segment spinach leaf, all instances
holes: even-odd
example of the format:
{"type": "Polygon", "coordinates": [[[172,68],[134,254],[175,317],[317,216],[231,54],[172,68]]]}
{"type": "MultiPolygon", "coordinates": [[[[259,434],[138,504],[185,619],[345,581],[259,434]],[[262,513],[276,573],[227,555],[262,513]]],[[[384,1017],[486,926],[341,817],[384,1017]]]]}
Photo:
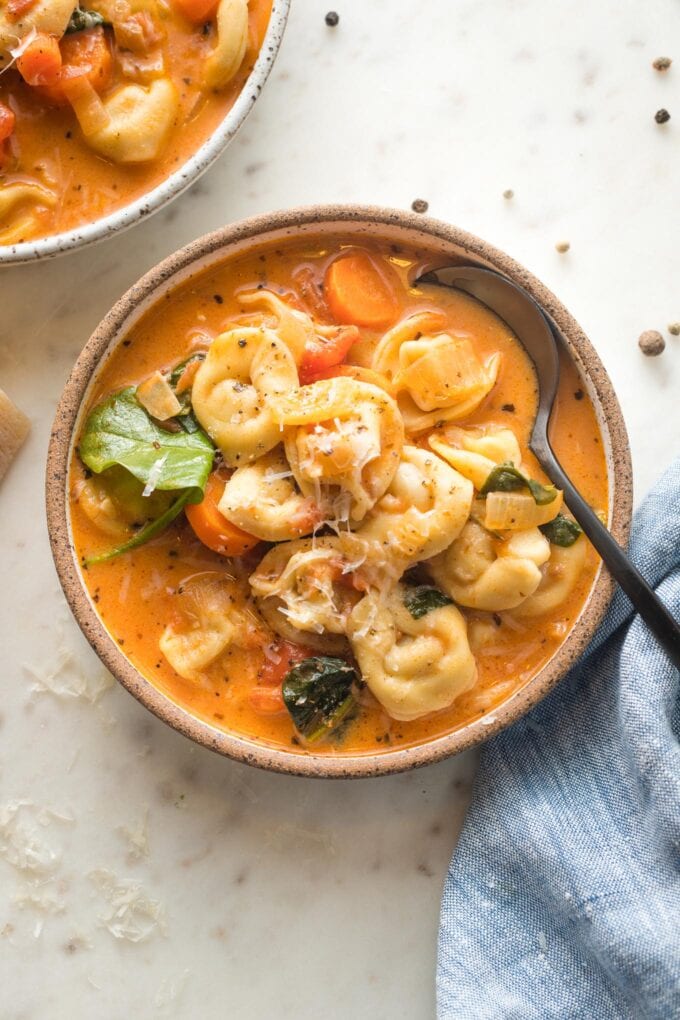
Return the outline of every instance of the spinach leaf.
{"type": "Polygon", "coordinates": [[[200,502],[214,459],[214,447],[207,435],[200,429],[192,433],[167,431],[156,424],[136,400],[134,387],[129,387],[110,396],[93,410],[86,421],[79,447],[79,454],[83,463],[95,473],[99,473],[116,464],[125,468],[144,484],[153,484],[155,490],[189,490],[186,502],[200,502]]]}
{"type": "Polygon", "coordinates": [[[491,471],[483,486],[479,491],[480,496],[485,496],[492,492],[512,492],[528,488],[537,505],[545,505],[553,501],[557,495],[557,489],[552,485],[544,485],[525,476],[510,461],[499,465],[491,471]]]}
{"type": "Polygon", "coordinates": [[[434,609],[453,604],[453,600],[439,589],[428,585],[419,585],[415,587],[407,588],[404,595],[403,601],[406,608],[414,619],[420,619],[434,609]]]}
{"type": "Polygon", "coordinates": [[[84,10],[77,6],[72,13],[64,33],[71,34],[87,30],[96,27],[110,25],[105,20],[102,15],[95,11],[91,10],[84,10]]]}
{"type": "Polygon", "coordinates": [[[183,491],[164,513],[157,518],[150,521],[125,543],[113,549],[101,554],[85,558],[85,566],[107,561],[118,555],[139,547],[163,531],[179,514],[189,501],[191,490],[187,489],[183,491]]]}
{"type": "Polygon", "coordinates": [[[550,543],[563,547],[569,547],[575,543],[582,533],[582,529],[578,523],[574,520],[561,513],[559,513],[553,520],[543,525],[539,526],[540,530],[548,539],[550,543]]]}
{"type": "Polygon", "coordinates": [[[359,680],[356,671],[342,659],[323,656],[307,658],[294,666],[285,677],[282,688],[283,700],[296,728],[307,741],[314,742],[328,735],[347,715],[354,707],[356,703],[351,691],[352,685],[359,680]]]}

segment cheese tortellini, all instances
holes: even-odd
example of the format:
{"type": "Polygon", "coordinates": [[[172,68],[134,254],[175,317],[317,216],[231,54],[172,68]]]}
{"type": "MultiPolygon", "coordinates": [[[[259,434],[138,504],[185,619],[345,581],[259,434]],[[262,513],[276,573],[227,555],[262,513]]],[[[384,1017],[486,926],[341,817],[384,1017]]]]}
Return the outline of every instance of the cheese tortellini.
{"type": "Polygon", "coordinates": [[[374,592],[369,592],[355,607],[349,617],[347,631],[353,651],[369,689],[393,719],[408,721],[448,707],[455,699],[474,685],[477,666],[468,644],[465,619],[453,604],[432,609],[420,618],[415,618],[404,604],[405,589],[399,584],[386,600],[374,592]]]}
{"type": "Polygon", "coordinates": [[[197,419],[219,448],[226,463],[234,466],[252,461],[277,446],[281,442],[282,430],[272,414],[271,405],[274,398],[297,388],[298,376],[294,358],[289,349],[272,329],[244,327],[230,330],[215,338],[204,361],[197,371],[192,390],[192,402],[197,419]]]}
{"type": "Polygon", "coordinates": [[[74,0],[38,0],[14,20],[9,15],[6,2],[0,6],[0,69],[8,66],[12,57],[11,50],[33,31],[60,38],[64,33],[75,5],[74,0]]]}
{"type": "Polygon", "coordinates": [[[550,544],[537,528],[516,532],[507,540],[497,539],[476,521],[469,520],[459,537],[441,554],[429,561],[428,570],[439,586],[458,604],[473,609],[495,612],[516,608],[535,592],[542,580],[540,567],[550,559],[550,544]]]}
{"type": "Polygon", "coordinates": [[[480,427],[463,427],[449,425],[432,433],[428,438],[428,444],[438,455],[473,483],[475,489],[481,490],[495,466],[502,463],[511,463],[519,468],[522,457],[519,442],[513,431],[506,427],[491,424],[480,427]]]}
{"type": "Polygon", "coordinates": [[[463,528],[469,516],[473,494],[471,483],[429,451],[412,446],[404,446],[398,467],[387,491],[356,534],[372,548],[372,556],[386,563],[394,563],[399,573],[421,560],[428,559],[449,546],[463,528]]]}
{"type": "MultiPolygon", "coordinates": [[[[115,91],[103,101],[103,125],[95,130],[91,130],[86,122],[81,122],[88,145],[114,162],[124,164],[135,164],[157,159],[165,145],[178,112],[179,102],[176,88],[169,78],[160,78],[151,82],[148,87],[132,84],[123,86],[115,91]]],[[[78,104],[73,107],[80,120],[78,104]]]]}
{"type": "Polygon", "coordinates": [[[179,601],[177,620],[167,625],[159,641],[159,648],[174,670],[185,679],[200,682],[205,669],[221,656],[231,644],[244,644],[257,626],[244,606],[243,592],[234,580],[223,574],[207,572],[183,583],[176,595],[179,601]]]}
{"type": "Polygon", "coordinates": [[[528,618],[545,614],[556,609],[565,601],[575,588],[583,572],[587,555],[587,547],[585,538],[581,537],[568,547],[553,546],[550,558],[544,567],[543,575],[538,586],[532,595],[520,604],[514,611],[513,615],[522,618],[528,618]]]}
{"type": "Polygon", "coordinates": [[[396,403],[385,391],[371,384],[344,377],[338,377],[309,384],[272,404],[275,420],[287,428],[284,444],[287,457],[301,491],[328,508],[330,519],[360,521],[388,488],[397,468],[403,443],[404,427],[396,403]]]}
{"type": "Polygon", "coordinates": [[[249,577],[252,590],[260,600],[277,599],[278,611],[296,630],[315,634],[344,634],[348,615],[360,596],[353,573],[357,564],[357,555],[361,563],[360,546],[351,536],[328,536],[317,539],[305,539],[278,544],[265,555],[256,572],[249,577]]]}
{"type": "Polygon", "coordinates": [[[321,519],[321,512],[313,500],[300,494],[282,449],[278,448],[257,459],[254,463],[238,468],[227,482],[219,504],[219,511],[233,524],[263,540],[271,542],[281,542],[310,534],[321,519]]]}
{"type": "Polygon", "coordinates": [[[216,90],[224,88],[238,71],[246,52],[248,37],[248,0],[219,0],[216,23],[217,29],[217,43],[206,60],[204,70],[205,83],[209,87],[216,90]]]}
{"type": "Polygon", "coordinates": [[[444,323],[442,315],[430,312],[420,312],[409,317],[386,334],[380,342],[373,356],[373,368],[389,377],[394,389],[399,395],[399,404],[407,431],[414,433],[423,432],[442,422],[458,421],[472,414],[491,391],[496,381],[500,363],[500,354],[493,354],[483,364],[477,356],[470,337],[440,330],[444,323]]]}

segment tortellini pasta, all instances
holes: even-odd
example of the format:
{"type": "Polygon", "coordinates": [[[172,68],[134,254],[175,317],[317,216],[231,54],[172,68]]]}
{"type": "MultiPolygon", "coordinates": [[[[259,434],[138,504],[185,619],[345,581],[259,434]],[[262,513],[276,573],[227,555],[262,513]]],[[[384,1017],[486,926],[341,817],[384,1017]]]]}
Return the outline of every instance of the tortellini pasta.
{"type": "Polygon", "coordinates": [[[471,483],[429,451],[408,445],[403,448],[399,465],[387,491],[355,534],[373,548],[373,558],[378,558],[386,564],[394,563],[399,573],[421,560],[430,558],[449,546],[463,528],[469,516],[473,493],[471,483]]]}
{"type": "Polygon", "coordinates": [[[542,579],[540,567],[548,561],[551,555],[550,544],[537,528],[516,532],[507,540],[497,539],[474,520],[470,520],[463,529],[459,537],[442,553],[428,562],[428,570],[438,585],[458,604],[472,609],[495,612],[517,608],[536,591],[542,579]]]}
{"type": "Polygon", "coordinates": [[[227,482],[219,504],[219,510],[227,519],[242,529],[265,541],[280,542],[310,534],[321,519],[321,512],[312,499],[300,494],[282,449],[279,447],[248,465],[238,468],[227,482]]]}
{"type": "Polygon", "coordinates": [[[208,87],[218,90],[224,88],[238,71],[245,55],[248,37],[248,7],[247,0],[220,0],[217,11],[217,43],[206,59],[204,71],[205,82],[208,87]]]}
{"type": "MultiPolygon", "coordinates": [[[[156,159],[165,145],[178,112],[179,104],[177,92],[169,78],[160,78],[152,82],[147,88],[134,84],[122,86],[103,101],[104,124],[93,132],[86,123],[82,124],[87,143],[98,152],[117,163],[130,164],[145,162],[156,159]]],[[[73,107],[80,120],[78,104],[73,107]]]]}
{"type": "Polygon", "coordinates": [[[385,391],[371,384],[344,377],[337,377],[310,384],[273,403],[273,413],[276,420],[288,429],[284,440],[287,457],[301,491],[327,508],[329,519],[360,521],[387,489],[397,468],[403,443],[404,428],[396,403],[385,391]]]}
{"type": "Polygon", "coordinates": [[[432,433],[428,438],[428,445],[448,463],[473,483],[475,489],[480,490],[496,465],[503,463],[511,463],[518,467],[521,465],[521,449],[517,438],[511,429],[493,424],[480,427],[464,427],[449,425],[432,433]]]}
{"type": "Polygon", "coordinates": [[[305,539],[278,544],[265,555],[256,571],[249,579],[252,590],[260,599],[276,599],[280,604],[277,610],[299,631],[315,634],[344,634],[348,615],[360,596],[353,573],[357,560],[362,561],[361,546],[350,536],[327,536],[319,539],[305,539]]]}
{"type": "Polygon", "coordinates": [[[408,721],[444,709],[463,693],[473,687],[476,676],[476,664],[467,640],[465,619],[453,604],[435,608],[419,618],[414,618],[404,604],[405,589],[400,584],[386,600],[374,592],[369,592],[353,609],[348,619],[347,632],[364,679],[373,694],[393,719],[408,721]]]}
{"type": "Polygon", "coordinates": [[[283,341],[291,352],[298,366],[301,362],[306,348],[316,336],[316,331],[311,317],[300,311],[293,308],[272,291],[264,290],[246,292],[239,295],[239,301],[244,305],[258,309],[263,308],[271,314],[275,321],[275,329],[279,339],[283,341]]]}
{"type": "Polygon", "coordinates": [[[0,243],[9,244],[21,239],[34,222],[39,209],[54,208],[57,201],[56,195],[50,190],[38,184],[16,183],[0,186],[0,243]]]}
{"type": "Polygon", "coordinates": [[[288,348],[273,331],[266,328],[235,328],[220,335],[212,342],[205,360],[196,373],[192,391],[193,406],[197,419],[218,446],[226,463],[232,466],[250,462],[280,444],[282,431],[271,410],[272,399],[297,388],[298,377],[294,359],[288,348]]]}
{"type": "Polygon", "coordinates": [[[584,569],[587,553],[587,545],[584,538],[580,537],[569,547],[551,546],[552,553],[549,561],[546,565],[539,585],[531,596],[524,601],[514,610],[513,615],[522,618],[528,618],[545,614],[556,609],[565,601],[575,588],[584,569]]]}
{"type": "Polygon", "coordinates": [[[159,641],[160,650],[177,673],[187,680],[200,681],[204,670],[223,654],[231,644],[242,644],[256,625],[247,615],[244,605],[243,592],[234,580],[221,573],[206,572],[183,583],[176,596],[179,601],[177,620],[167,625],[159,641]]]}
{"type": "Polygon", "coordinates": [[[59,38],[63,35],[75,6],[74,0],[38,0],[15,20],[9,18],[6,3],[0,6],[0,68],[7,66],[13,55],[9,52],[33,30],[59,38]]]}
{"type": "Polygon", "coordinates": [[[443,316],[430,312],[419,312],[399,323],[382,338],[373,356],[373,368],[389,377],[394,389],[399,395],[399,405],[407,430],[413,433],[422,432],[443,422],[460,420],[473,412],[487,396],[495,384],[500,364],[500,355],[494,353],[483,365],[477,356],[469,336],[437,331],[443,326],[443,316]]]}

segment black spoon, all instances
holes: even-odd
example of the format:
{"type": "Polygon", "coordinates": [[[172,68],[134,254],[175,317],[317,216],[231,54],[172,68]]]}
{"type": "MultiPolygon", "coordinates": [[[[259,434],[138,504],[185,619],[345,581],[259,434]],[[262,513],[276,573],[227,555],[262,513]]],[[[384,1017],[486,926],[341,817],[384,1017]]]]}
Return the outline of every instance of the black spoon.
{"type": "Polygon", "coordinates": [[[559,375],[559,363],[556,340],[557,328],[551,324],[540,307],[524,289],[493,270],[471,266],[451,266],[430,271],[418,279],[416,283],[441,285],[466,292],[487,306],[511,328],[525,348],[535,366],[539,390],[539,403],[529,445],[543,469],[553,483],[563,490],[565,502],[613,576],[631,601],[674,665],[680,669],[680,627],[594,512],[568,478],[552,450],[548,436],[548,426],[557,391],[559,375]]]}

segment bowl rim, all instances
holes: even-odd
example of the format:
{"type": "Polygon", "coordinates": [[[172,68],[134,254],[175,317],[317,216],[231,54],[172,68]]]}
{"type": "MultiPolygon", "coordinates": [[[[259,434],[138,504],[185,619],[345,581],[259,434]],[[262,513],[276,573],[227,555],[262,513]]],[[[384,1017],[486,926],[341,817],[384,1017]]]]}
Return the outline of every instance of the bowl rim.
{"type": "Polygon", "coordinates": [[[56,234],[11,245],[0,245],[0,265],[23,264],[51,258],[101,242],[112,236],[123,232],[159,210],[192,185],[218,158],[227,147],[246,119],[266,83],[282,42],[292,0],[273,0],[272,9],[264,40],[252,69],[235,100],[216,129],[182,165],[150,191],[143,194],[132,202],[103,217],[56,234]]]}
{"type": "Polygon", "coordinates": [[[121,651],[99,617],[82,580],[69,529],[68,471],[74,431],[83,399],[102,358],[114,339],[123,340],[125,325],[143,301],[148,308],[166,290],[185,279],[194,263],[199,272],[229,256],[230,246],[266,239],[269,234],[292,238],[304,227],[306,234],[355,231],[363,226],[377,238],[389,230],[422,234],[424,243],[436,241],[454,245],[472,258],[485,260],[524,286],[557,323],[590,386],[608,445],[610,531],[624,546],[629,534],[632,509],[632,479],[630,450],[622,413],[610,379],[593,347],[570,313],[538,279],[505,253],[464,230],[435,219],[395,209],[358,205],[316,205],[259,215],[223,227],[189,243],[154,266],[119,299],[97,327],[79,355],[58,404],[48,450],[46,473],[46,504],[49,539],[59,579],[72,612],[93,649],[119,682],[157,717],[201,745],[243,763],[278,772],[309,777],[337,778],[374,777],[435,763],[481,743],[521,718],[552,690],[589,643],[611,600],[615,583],[602,564],[582,610],[568,636],[546,665],[523,687],[494,710],[492,720],[481,717],[441,737],[406,748],[342,756],[329,756],[287,751],[248,738],[219,731],[172,701],[137,670],[121,651]]]}

